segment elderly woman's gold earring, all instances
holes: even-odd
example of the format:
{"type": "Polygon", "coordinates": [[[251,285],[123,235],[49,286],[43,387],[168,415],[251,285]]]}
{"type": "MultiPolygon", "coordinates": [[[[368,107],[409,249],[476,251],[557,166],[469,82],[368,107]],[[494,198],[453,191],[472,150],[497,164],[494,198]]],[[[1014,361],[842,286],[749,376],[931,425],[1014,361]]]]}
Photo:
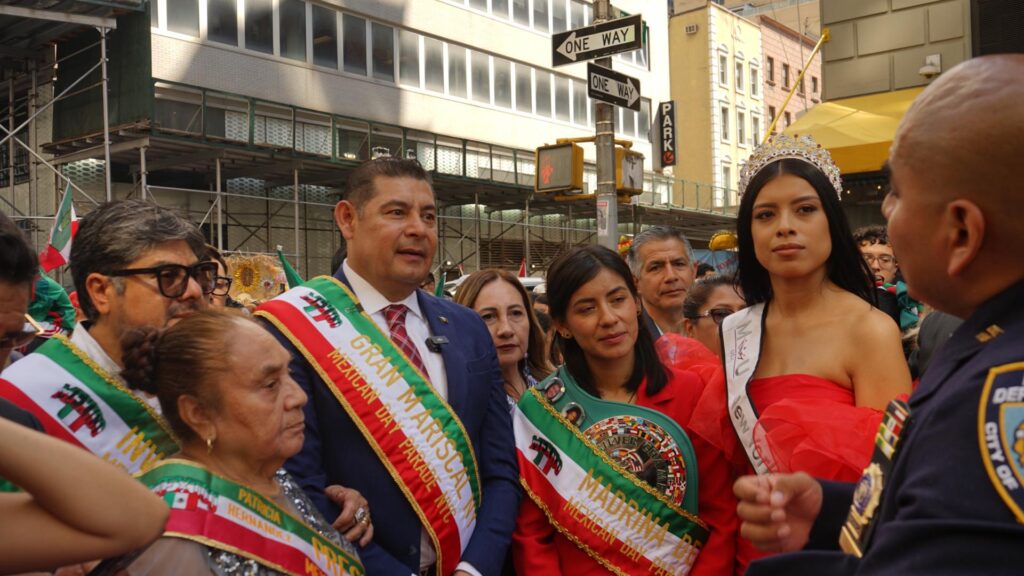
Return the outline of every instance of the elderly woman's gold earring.
{"type": "Polygon", "coordinates": [[[204,441],[206,442],[207,450],[208,454],[212,454],[214,439],[214,437],[209,437],[204,441]]]}

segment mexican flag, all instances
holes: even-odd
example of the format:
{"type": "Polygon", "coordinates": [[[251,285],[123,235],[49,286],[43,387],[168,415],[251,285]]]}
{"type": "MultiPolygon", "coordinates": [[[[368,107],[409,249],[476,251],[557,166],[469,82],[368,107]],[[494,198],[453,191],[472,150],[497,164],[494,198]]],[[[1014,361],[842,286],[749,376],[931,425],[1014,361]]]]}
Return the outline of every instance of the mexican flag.
{"type": "Polygon", "coordinates": [[[68,183],[62,200],[58,208],[46,251],[40,254],[40,264],[45,272],[69,263],[72,243],[78,225],[73,203],[73,195],[70,183],[68,183]]]}

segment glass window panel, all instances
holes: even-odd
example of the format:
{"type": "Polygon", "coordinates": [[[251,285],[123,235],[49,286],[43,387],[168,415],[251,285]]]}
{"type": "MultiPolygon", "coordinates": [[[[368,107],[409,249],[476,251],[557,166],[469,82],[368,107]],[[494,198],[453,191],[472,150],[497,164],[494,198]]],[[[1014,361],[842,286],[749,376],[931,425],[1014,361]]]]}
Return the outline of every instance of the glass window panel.
{"type": "Polygon", "coordinates": [[[343,41],[344,71],[363,75],[367,75],[366,26],[366,20],[347,14],[343,14],[343,41]]]}
{"type": "Polygon", "coordinates": [[[553,25],[552,32],[557,33],[562,32],[567,30],[567,4],[568,0],[552,0],[552,13],[553,25]]]}
{"type": "Polygon", "coordinates": [[[550,0],[534,0],[533,7],[533,27],[537,30],[548,33],[549,27],[550,0]]]}
{"type": "Polygon", "coordinates": [[[430,90],[441,93],[444,93],[443,44],[440,40],[428,37],[424,37],[425,61],[425,87],[430,90]]]}
{"type": "Polygon", "coordinates": [[[570,29],[575,29],[584,26],[584,15],[583,6],[577,1],[570,1],[571,4],[570,9],[571,22],[570,29]]]}
{"type": "Polygon", "coordinates": [[[724,55],[720,55],[719,59],[720,71],[719,80],[721,84],[726,85],[728,82],[728,58],[724,55]]]}
{"type": "Polygon", "coordinates": [[[301,61],[306,61],[306,44],[305,3],[301,0],[280,0],[280,54],[285,57],[301,61]]]}
{"type": "Polygon", "coordinates": [[[639,122],[639,128],[640,132],[638,136],[643,137],[648,140],[650,139],[651,117],[650,119],[651,111],[651,105],[650,101],[641,98],[641,103],[638,122],[639,122]]]}
{"type": "Polygon", "coordinates": [[[638,125],[637,112],[627,109],[623,109],[623,134],[632,137],[636,137],[638,134],[638,125]]]}
{"type": "Polygon", "coordinates": [[[394,81],[394,29],[389,26],[373,22],[371,26],[372,57],[373,67],[373,77],[381,80],[394,81]]]}
{"type": "Polygon", "coordinates": [[[736,89],[742,91],[744,88],[744,68],[742,63],[736,61],[735,68],[735,75],[736,89]]]}
{"type": "Polygon", "coordinates": [[[198,37],[199,29],[198,0],[166,0],[167,29],[171,31],[198,37]]]}
{"type": "Polygon", "coordinates": [[[151,18],[151,27],[159,27],[159,12],[157,4],[155,1],[150,1],[152,2],[147,3],[150,12],[151,18]]]}
{"type": "Polygon", "coordinates": [[[338,65],[337,14],[334,10],[314,4],[312,8],[313,54],[314,63],[318,65],[337,69],[338,65]]]}
{"type": "Polygon", "coordinates": [[[471,61],[471,68],[473,99],[479,102],[490,103],[490,90],[489,59],[488,55],[473,51],[471,61]]]}
{"type": "Polygon", "coordinates": [[[273,54],[273,0],[245,0],[245,40],[246,48],[269,54],[273,54]]]}
{"type": "Polygon", "coordinates": [[[759,73],[757,68],[751,67],[750,70],[750,91],[752,95],[757,96],[759,92],[759,73]]]}
{"type": "Polygon", "coordinates": [[[513,20],[518,24],[529,27],[530,23],[530,13],[529,0],[513,0],[512,6],[513,12],[513,20]]]}
{"type": "Polygon", "coordinates": [[[582,125],[587,125],[587,97],[586,84],[583,82],[573,81],[573,122],[582,125]]]}
{"type": "Polygon", "coordinates": [[[538,70],[536,73],[536,114],[550,118],[551,114],[551,73],[538,70]]]}
{"type": "Polygon", "coordinates": [[[467,97],[467,76],[466,49],[462,47],[448,44],[448,93],[453,96],[462,97],[467,97]]]}
{"type": "Polygon", "coordinates": [[[469,4],[473,8],[483,11],[487,12],[487,0],[470,0],[469,4]]]}
{"type": "Polygon", "coordinates": [[[236,0],[207,0],[208,40],[234,45],[238,44],[236,0]]]}
{"type": "Polygon", "coordinates": [[[407,86],[420,87],[419,44],[419,35],[415,33],[405,30],[400,30],[399,35],[400,50],[399,63],[399,79],[401,84],[407,86]]]}
{"type": "Polygon", "coordinates": [[[721,112],[721,141],[728,141],[729,137],[729,112],[728,108],[722,108],[720,112],[721,112]]]}
{"type": "Polygon", "coordinates": [[[491,6],[492,14],[497,17],[505,19],[509,18],[508,17],[508,0],[491,0],[491,6]]]}
{"type": "Polygon", "coordinates": [[[532,97],[533,93],[531,83],[531,68],[517,63],[515,70],[516,74],[516,109],[521,112],[528,113],[532,113],[532,97]]]}
{"type": "Polygon", "coordinates": [[[737,143],[741,145],[745,145],[745,127],[746,123],[745,114],[742,112],[737,112],[737,143]]]}
{"type": "Polygon", "coordinates": [[[511,108],[512,104],[512,88],[511,63],[510,61],[495,57],[493,60],[494,73],[494,95],[495,105],[507,108],[511,108]]]}
{"type": "Polygon", "coordinates": [[[570,80],[565,77],[555,76],[555,116],[557,120],[570,121],[570,111],[569,100],[570,102],[569,88],[570,80]]]}

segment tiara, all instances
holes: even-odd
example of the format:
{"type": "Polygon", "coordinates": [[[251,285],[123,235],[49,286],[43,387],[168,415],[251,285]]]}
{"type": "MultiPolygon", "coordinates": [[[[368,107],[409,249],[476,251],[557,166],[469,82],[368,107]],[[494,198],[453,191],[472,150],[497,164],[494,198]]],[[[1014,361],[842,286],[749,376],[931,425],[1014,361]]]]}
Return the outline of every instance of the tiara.
{"type": "Polygon", "coordinates": [[[741,197],[745,192],[752,178],[767,165],[777,160],[786,159],[795,159],[804,161],[809,163],[826,175],[841,200],[842,183],[839,169],[834,162],[829,152],[809,136],[779,134],[767,142],[757,147],[742,167],[740,173],[739,188],[741,197]]]}

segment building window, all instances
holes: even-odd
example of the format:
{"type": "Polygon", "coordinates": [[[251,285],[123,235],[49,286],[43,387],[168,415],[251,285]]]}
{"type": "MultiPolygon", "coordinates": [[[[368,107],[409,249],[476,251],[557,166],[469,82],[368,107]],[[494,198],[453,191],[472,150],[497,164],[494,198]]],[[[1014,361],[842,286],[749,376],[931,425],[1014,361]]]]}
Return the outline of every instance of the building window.
{"type": "Polygon", "coordinates": [[[533,27],[537,30],[545,33],[549,31],[550,0],[534,0],[533,5],[533,27]]]}
{"type": "MultiPolygon", "coordinates": [[[[776,114],[777,110],[774,106],[769,106],[768,111],[769,118],[769,122],[773,122],[776,118],[776,114]]],[[[773,126],[772,133],[775,134],[777,129],[773,126]]]]}
{"type": "Polygon", "coordinates": [[[380,80],[394,82],[395,78],[394,66],[395,62],[395,47],[394,28],[372,21],[371,29],[373,77],[380,80]]]}
{"type": "Polygon", "coordinates": [[[720,84],[724,86],[728,84],[728,59],[726,55],[719,55],[719,61],[720,71],[719,78],[720,84]]]}
{"type": "Polygon", "coordinates": [[[789,127],[791,124],[791,116],[790,112],[786,111],[784,114],[785,122],[786,127],[789,127]]]}
{"type": "Polygon", "coordinates": [[[536,83],[535,90],[536,96],[535,100],[536,106],[536,114],[546,117],[551,117],[551,73],[540,71],[536,71],[536,83]]]}
{"type": "Polygon", "coordinates": [[[622,132],[623,134],[632,138],[637,136],[638,130],[638,126],[637,113],[628,109],[623,109],[623,127],[622,132]]]}
{"type": "Polygon", "coordinates": [[[245,48],[273,55],[273,5],[272,0],[246,0],[245,5],[245,48]]]}
{"type": "Polygon", "coordinates": [[[494,104],[504,108],[512,108],[512,81],[511,62],[502,58],[494,57],[493,62],[494,90],[494,104]]]}
{"type": "Polygon", "coordinates": [[[420,37],[418,34],[405,30],[400,30],[399,35],[399,80],[400,84],[417,88],[421,86],[420,77],[420,66],[419,51],[420,37]]]}
{"type": "Polygon", "coordinates": [[[783,63],[783,87],[787,89],[790,87],[790,67],[788,63],[783,63]]]}
{"type": "Polygon", "coordinates": [[[745,129],[746,118],[745,117],[745,113],[741,111],[737,111],[737,144],[745,146],[747,142],[745,138],[746,134],[745,129]]]}
{"type": "Polygon", "coordinates": [[[336,69],[338,68],[337,13],[333,10],[314,4],[312,4],[312,13],[313,55],[314,64],[336,69]]]}
{"type": "Polygon", "coordinates": [[[587,125],[588,117],[587,90],[585,82],[573,81],[573,123],[581,125],[587,125]]]}
{"type": "Polygon", "coordinates": [[[238,38],[236,0],[207,0],[207,36],[209,40],[237,46],[238,38]]]}
{"type": "Polygon", "coordinates": [[[767,73],[766,81],[771,84],[774,84],[775,78],[775,63],[773,57],[767,57],[767,66],[766,75],[767,73]]]}
{"type": "Polygon", "coordinates": [[[471,59],[471,76],[472,98],[476,101],[489,104],[491,102],[490,91],[489,56],[485,54],[473,51],[471,59]]]}
{"type": "Polygon", "coordinates": [[[721,129],[721,139],[724,143],[729,141],[729,109],[726,107],[722,107],[720,111],[721,129]]]}
{"type": "Polygon", "coordinates": [[[804,95],[805,93],[805,83],[804,78],[800,78],[798,91],[800,95],[804,95]]]}
{"type": "Polygon", "coordinates": [[[488,0],[469,0],[469,4],[471,7],[481,11],[486,12],[488,8],[488,0]]]}
{"type": "Polygon", "coordinates": [[[167,29],[171,31],[196,37],[199,35],[199,23],[198,0],[168,0],[166,4],[167,29]]]}
{"type": "Polygon", "coordinates": [[[305,3],[301,0],[281,0],[279,5],[280,19],[280,55],[286,58],[306,62],[306,18],[305,3]]]}
{"type": "Polygon", "coordinates": [[[818,78],[812,76],[812,92],[816,95],[819,91],[819,85],[818,78]]]}
{"type": "Polygon", "coordinates": [[[512,4],[513,20],[516,23],[528,27],[530,26],[530,13],[529,0],[513,0],[512,4]]]}
{"type": "Polygon", "coordinates": [[[423,37],[424,49],[424,80],[425,88],[432,91],[440,93],[444,92],[444,64],[443,43],[435,38],[423,37]]]}
{"type": "Polygon", "coordinates": [[[570,30],[579,28],[585,25],[583,5],[577,1],[570,0],[570,30]]]}
{"type": "Polygon", "coordinates": [[[742,63],[737,61],[735,64],[735,73],[736,91],[744,91],[744,68],[742,63]]]}
{"type": "Polygon", "coordinates": [[[722,187],[724,190],[728,190],[732,188],[732,177],[731,166],[727,164],[723,164],[722,169],[722,187]]]}
{"type": "Polygon", "coordinates": [[[757,116],[753,115],[751,117],[751,133],[752,139],[751,143],[754,147],[761,143],[760,124],[761,119],[757,116]]]}
{"type": "Polygon", "coordinates": [[[567,17],[567,6],[568,0],[552,0],[552,20],[553,24],[552,29],[552,33],[557,33],[566,31],[568,22],[567,17]]]}
{"type": "Polygon", "coordinates": [[[504,19],[508,19],[509,14],[508,11],[508,0],[491,0],[491,8],[492,14],[499,18],[504,19]]]}
{"type": "Polygon", "coordinates": [[[639,115],[639,128],[643,133],[639,135],[643,137],[650,142],[651,114],[651,105],[650,101],[641,98],[641,105],[639,115]]]}
{"type": "MultiPolygon", "coordinates": [[[[343,51],[344,71],[362,75],[367,75],[366,20],[347,14],[343,14],[343,51]]],[[[253,0],[247,0],[247,5],[253,0]]]]}
{"type": "Polygon", "coordinates": [[[533,113],[532,103],[533,97],[533,92],[531,80],[531,68],[521,64],[515,64],[515,82],[516,110],[525,113],[533,113]]]}
{"type": "Polygon", "coordinates": [[[751,66],[750,71],[750,92],[752,96],[758,96],[759,92],[759,73],[757,68],[751,66]]]}
{"type": "Polygon", "coordinates": [[[460,46],[448,44],[448,91],[449,95],[465,98],[467,95],[467,66],[466,49],[460,46]]]}
{"type": "Polygon", "coordinates": [[[570,103],[569,89],[570,79],[559,76],[555,76],[555,118],[566,122],[570,121],[570,112],[569,101],[570,103]]]}

